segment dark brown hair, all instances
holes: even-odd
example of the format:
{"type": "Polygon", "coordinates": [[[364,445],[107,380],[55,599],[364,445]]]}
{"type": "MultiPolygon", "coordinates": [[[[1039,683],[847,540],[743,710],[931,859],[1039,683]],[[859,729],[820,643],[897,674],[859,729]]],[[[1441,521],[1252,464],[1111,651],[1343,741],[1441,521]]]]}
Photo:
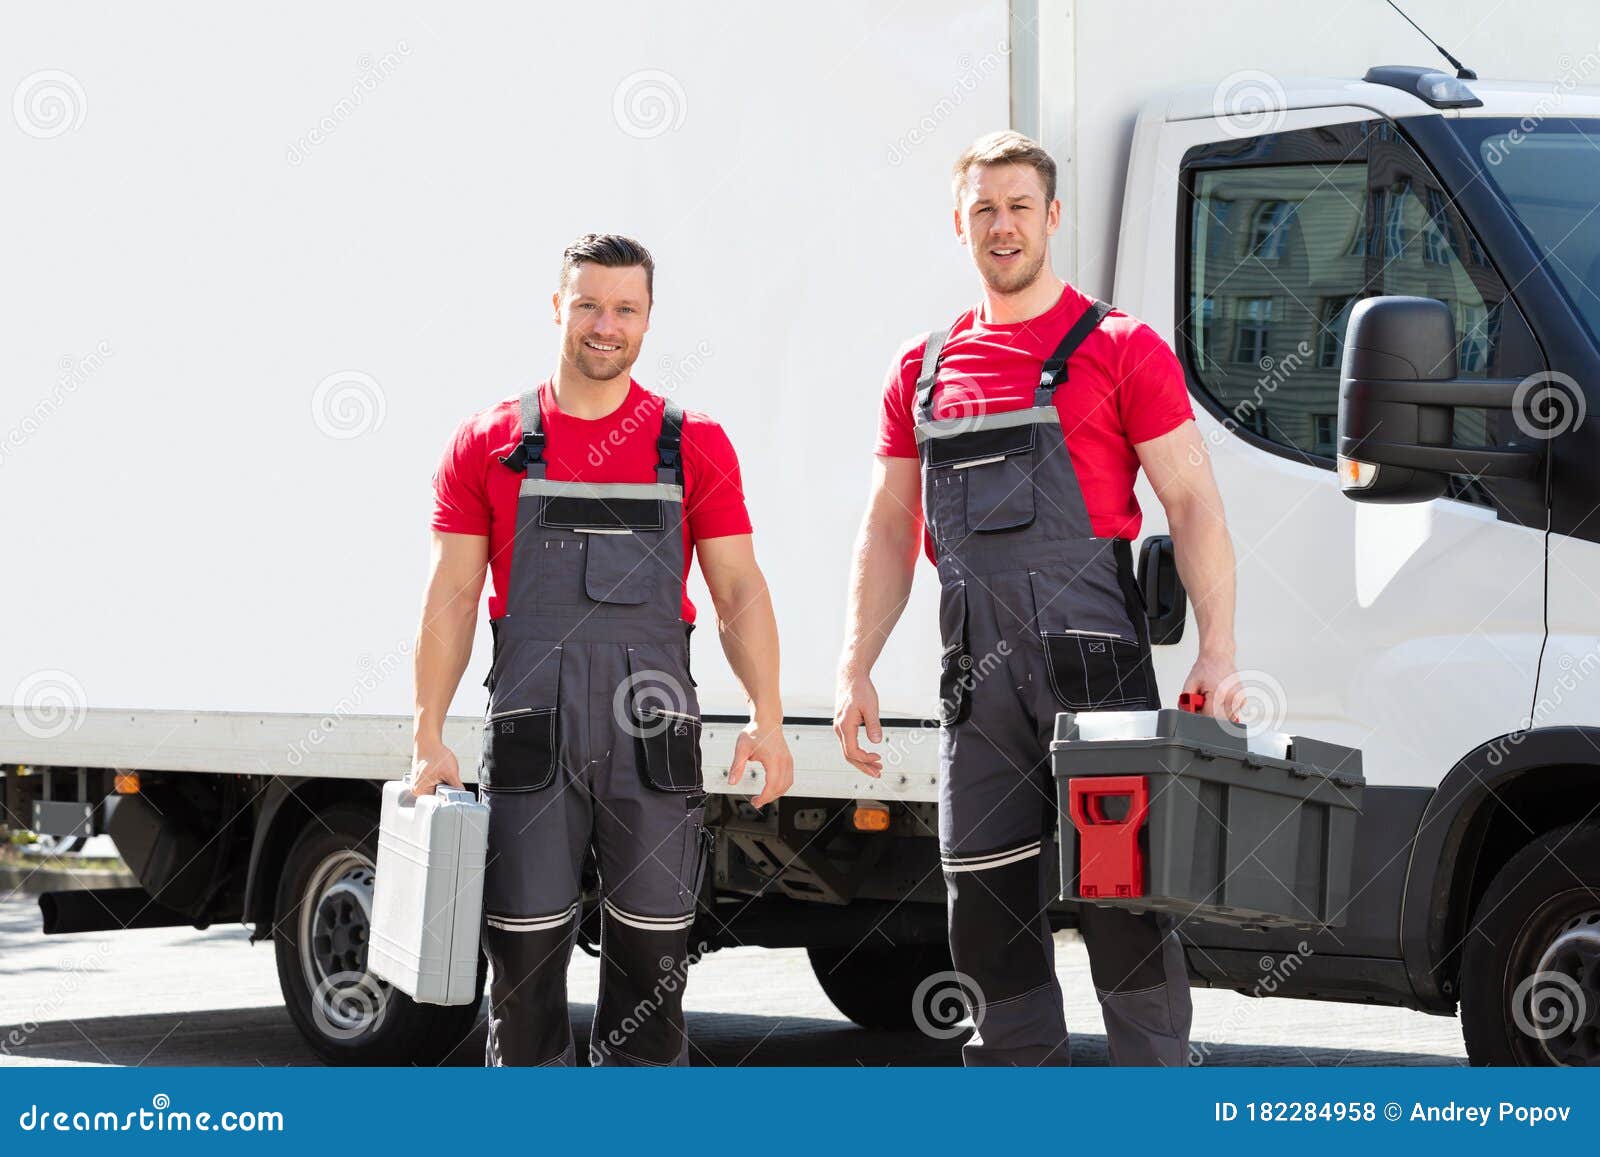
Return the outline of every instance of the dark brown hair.
{"type": "Polygon", "coordinates": [[[580,264],[591,263],[610,268],[643,267],[646,274],[647,292],[653,302],[653,281],[654,261],[648,250],[638,242],[623,235],[590,233],[580,237],[567,246],[563,253],[558,290],[564,292],[574,271],[580,264]]]}

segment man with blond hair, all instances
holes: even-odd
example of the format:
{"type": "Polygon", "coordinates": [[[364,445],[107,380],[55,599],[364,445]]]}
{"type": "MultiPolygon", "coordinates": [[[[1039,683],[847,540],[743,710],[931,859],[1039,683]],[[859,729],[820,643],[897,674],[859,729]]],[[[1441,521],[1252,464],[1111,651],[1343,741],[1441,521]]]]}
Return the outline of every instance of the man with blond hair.
{"type": "MultiPolygon", "coordinates": [[[[908,599],[919,541],[939,570],[942,645],[939,832],[953,962],[981,999],[976,1033],[962,1048],[967,1064],[1070,1064],[1060,987],[1054,970],[1048,892],[1056,815],[1047,753],[1058,711],[1157,708],[1160,702],[1130,550],[1142,521],[1133,486],[1141,465],[1162,503],[1199,626],[1199,656],[1181,690],[1205,693],[1208,712],[1232,716],[1240,701],[1233,659],[1234,564],[1217,489],[1193,417],[1182,369],[1168,345],[1149,327],[1063,282],[1050,267],[1048,245],[1060,222],[1055,163],[1037,143],[1012,131],[978,139],[954,165],[955,227],[983,282],[983,300],[947,328],[906,343],[891,362],[883,394],[872,489],[856,548],[834,724],[847,760],[870,776],[881,774],[882,758],[859,744],[861,726],[874,744],[883,738],[871,669],[908,599]]],[[[1183,955],[1168,917],[1084,905],[1078,914],[1115,1064],[1185,1065],[1191,1012],[1183,955]]]]}

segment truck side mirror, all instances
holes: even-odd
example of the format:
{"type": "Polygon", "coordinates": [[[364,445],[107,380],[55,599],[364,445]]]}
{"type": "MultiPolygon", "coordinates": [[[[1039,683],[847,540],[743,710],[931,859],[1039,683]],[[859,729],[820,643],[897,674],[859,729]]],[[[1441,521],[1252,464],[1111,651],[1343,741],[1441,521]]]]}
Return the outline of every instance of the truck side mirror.
{"type": "Polygon", "coordinates": [[[1149,626],[1151,645],[1166,645],[1178,643],[1183,636],[1186,618],[1186,593],[1177,570],[1172,540],[1168,535],[1147,537],[1141,547],[1137,573],[1149,626]]]}
{"type": "Polygon", "coordinates": [[[1386,503],[1427,501],[1444,494],[1450,474],[1497,477],[1531,477],[1540,463],[1540,451],[1522,448],[1456,447],[1451,444],[1454,406],[1511,410],[1521,380],[1458,379],[1454,322],[1447,304],[1431,298],[1382,295],[1356,303],[1349,321],[1342,364],[1338,416],[1338,470],[1342,492],[1355,501],[1386,503]]]}

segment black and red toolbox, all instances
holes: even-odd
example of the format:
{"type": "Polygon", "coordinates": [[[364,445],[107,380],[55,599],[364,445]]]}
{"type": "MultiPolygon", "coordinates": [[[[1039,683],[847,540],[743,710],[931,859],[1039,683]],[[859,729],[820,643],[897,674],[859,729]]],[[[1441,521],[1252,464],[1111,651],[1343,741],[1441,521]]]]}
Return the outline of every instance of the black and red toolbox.
{"type": "Polygon", "coordinates": [[[1342,925],[1349,897],[1355,832],[1364,786],[1360,750],[1302,736],[1248,733],[1241,726],[1186,710],[1060,713],[1050,751],[1059,809],[1062,899],[1245,926],[1328,927],[1342,925]]]}

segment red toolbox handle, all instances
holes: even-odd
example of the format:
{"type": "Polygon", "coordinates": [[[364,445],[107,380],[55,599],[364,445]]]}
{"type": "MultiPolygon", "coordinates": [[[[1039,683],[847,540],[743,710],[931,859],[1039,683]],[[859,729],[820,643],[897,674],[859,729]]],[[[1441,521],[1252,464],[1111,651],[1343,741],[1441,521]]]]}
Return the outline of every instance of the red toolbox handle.
{"type": "Polygon", "coordinates": [[[1179,693],[1178,703],[1180,710],[1196,713],[1202,712],[1207,696],[1201,691],[1179,693]]]}
{"type": "Polygon", "coordinates": [[[1137,837],[1148,815],[1149,801],[1147,776],[1088,776],[1068,779],[1068,815],[1079,836],[1079,896],[1085,898],[1136,898],[1144,895],[1144,861],[1137,837]],[[1121,820],[1107,819],[1102,801],[1116,797],[1129,798],[1127,817],[1121,820]]]}

